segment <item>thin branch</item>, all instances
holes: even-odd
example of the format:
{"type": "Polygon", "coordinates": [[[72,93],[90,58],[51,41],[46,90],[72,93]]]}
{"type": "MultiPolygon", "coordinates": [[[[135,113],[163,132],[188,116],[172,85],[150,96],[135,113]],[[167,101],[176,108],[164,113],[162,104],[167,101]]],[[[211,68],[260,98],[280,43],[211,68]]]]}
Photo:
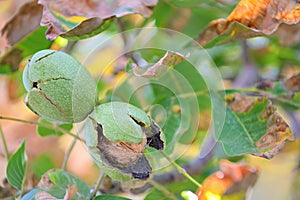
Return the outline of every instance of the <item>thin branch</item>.
{"type": "Polygon", "coordinates": [[[40,123],[35,121],[31,121],[20,119],[15,118],[7,117],[0,116],[0,120],[7,120],[19,122],[29,124],[38,125],[42,127],[52,129],[56,129],[58,131],[63,132],[61,133],[67,134],[77,139],[78,140],[82,141],[80,142],[84,142],[86,141],[75,134],[59,127],[53,127],[52,125],[40,123]]]}
{"type": "Polygon", "coordinates": [[[295,138],[300,138],[300,120],[297,116],[297,112],[292,112],[288,111],[287,114],[289,118],[292,130],[292,131],[294,134],[295,138]]]}
{"type": "Polygon", "coordinates": [[[73,138],[72,142],[69,148],[68,149],[68,150],[65,156],[64,157],[63,163],[62,165],[62,169],[65,170],[66,170],[68,161],[72,151],[74,148],[77,141],[77,139],[75,138],[73,138]]]}
{"type": "Polygon", "coordinates": [[[93,193],[92,194],[90,199],[92,199],[96,196],[98,191],[99,191],[101,185],[105,177],[105,174],[101,172],[100,173],[100,174],[96,182],[93,193]]]}
{"type": "Polygon", "coordinates": [[[9,153],[6,140],[2,129],[1,122],[0,125],[0,134],[4,149],[5,156],[8,162],[10,156],[9,153]]]}
{"type": "MultiPolygon", "coordinates": [[[[125,55],[126,57],[130,59],[138,66],[146,65],[147,63],[142,57],[139,53],[129,52],[128,51],[125,55]]],[[[130,42],[129,40],[124,33],[126,31],[124,25],[121,20],[122,19],[117,19],[117,23],[119,30],[119,34],[120,32],[124,45],[124,49],[127,49],[129,45],[130,47],[130,42]]]]}
{"type": "Polygon", "coordinates": [[[176,200],[177,199],[175,195],[168,190],[162,185],[150,179],[148,180],[147,181],[147,182],[157,189],[161,191],[164,195],[174,200],[176,200]]]}
{"type": "Polygon", "coordinates": [[[194,179],[194,178],[189,175],[189,173],[187,173],[187,171],[179,165],[168,156],[165,152],[161,151],[161,154],[176,168],[181,175],[182,175],[192,182],[198,187],[202,187],[203,186],[194,179]]]}
{"type": "Polygon", "coordinates": [[[238,75],[235,79],[233,83],[233,87],[243,88],[244,87],[252,87],[259,79],[258,71],[256,67],[252,61],[251,60],[249,54],[249,48],[247,44],[246,40],[243,40],[241,46],[242,44],[242,57],[243,67],[238,75]]]}

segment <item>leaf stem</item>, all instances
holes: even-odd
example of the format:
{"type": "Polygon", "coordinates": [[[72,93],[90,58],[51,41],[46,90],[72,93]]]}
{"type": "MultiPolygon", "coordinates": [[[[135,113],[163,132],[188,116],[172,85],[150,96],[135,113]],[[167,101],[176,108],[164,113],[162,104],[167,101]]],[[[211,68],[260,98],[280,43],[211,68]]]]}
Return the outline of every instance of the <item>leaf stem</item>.
{"type": "Polygon", "coordinates": [[[196,185],[197,187],[201,187],[203,186],[199,183],[192,177],[188,174],[184,168],[183,168],[174,161],[163,151],[161,151],[161,154],[176,168],[180,174],[181,174],[196,185]]]}
{"type": "Polygon", "coordinates": [[[1,122],[0,125],[0,134],[4,149],[5,156],[8,162],[10,156],[9,153],[6,140],[2,129],[1,122]]]}
{"type": "Polygon", "coordinates": [[[161,191],[164,195],[170,198],[175,200],[177,199],[175,195],[168,190],[162,185],[158,183],[151,179],[147,180],[147,182],[157,189],[161,191]]]}
{"type": "Polygon", "coordinates": [[[38,125],[43,127],[53,129],[51,128],[57,129],[55,130],[65,133],[63,134],[67,134],[83,142],[84,142],[86,141],[75,134],[71,132],[65,130],[59,127],[55,127],[51,125],[47,124],[40,123],[35,121],[31,121],[20,119],[8,117],[0,116],[0,120],[8,120],[24,123],[29,124],[38,125]]]}
{"type": "Polygon", "coordinates": [[[68,150],[65,156],[64,157],[63,163],[62,165],[62,169],[66,171],[68,161],[72,151],[74,148],[77,141],[77,138],[73,138],[72,142],[69,148],[68,149],[68,150]]]}
{"type": "Polygon", "coordinates": [[[92,199],[97,195],[97,191],[98,192],[101,185],[104,179],[105,175],[104,173],[100,172],[100,174],[96,182],[93,193],[92,194],[90,199],[92,199]]]}

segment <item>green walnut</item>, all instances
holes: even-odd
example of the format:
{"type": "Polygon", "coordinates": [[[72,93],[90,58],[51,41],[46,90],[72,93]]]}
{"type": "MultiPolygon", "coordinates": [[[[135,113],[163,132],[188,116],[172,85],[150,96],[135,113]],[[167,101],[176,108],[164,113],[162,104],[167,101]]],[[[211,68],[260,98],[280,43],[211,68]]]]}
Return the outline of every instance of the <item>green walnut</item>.
{"type": "Polygon", "coordinates": [[[140,109],[132,105],[126,103],[120,102],[111,102],[100,105],[95,108],[95,118],[97,123],[101,124],[103,128],[104,136],[109,140],[113,142],[119,142],[121,141],[126,142],[137,143],[141,143],[145,135],[142,129],[142,126],[149,127],[150,125],[150,120],[146,113],[140,109]]]}
{"type": "Polygon", "coordinates": [[[64,122],[79,122],[86,118],[94,109],[97,92],[96,84],[93,78],[83,65],[67,54],[59,51],[49,50],[43,50],[34,54],[27,66],[25,68],[23,74],[23,83],[28,93],[25,98],[26,105],[35,113],[47,119],[64,122]]]}
{"type": "Polygon", "coordinates": [[[132,105],[121,102],[109,102],[96,107],[94,112],[86,122],[85,127],[85,139],[91,155],[95,161],[111,178],[123,181],[131,179],[130,178],[144,180],[148,178],[152,172],[152,169],[148,160],[144,153],[146,147],[148,146],[162,151],[164,147],[164,142],[161,137],[162,133],[160,127],[142,110],[132,105]]]}

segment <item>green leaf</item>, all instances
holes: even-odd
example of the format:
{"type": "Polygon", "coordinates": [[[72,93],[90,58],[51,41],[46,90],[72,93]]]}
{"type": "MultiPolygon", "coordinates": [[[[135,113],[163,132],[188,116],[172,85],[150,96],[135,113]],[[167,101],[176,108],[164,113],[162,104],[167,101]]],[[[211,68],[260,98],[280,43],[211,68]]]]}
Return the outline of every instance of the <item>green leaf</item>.
{"type": "Polygon", "coordinates": [[[122,197],[116,196],[105,194],[103,195],[97,196],[92,200],[130,200],[130,199],[122,197]]]}
{"type": "Polygon", "coordinates": [[[58,169],[49,172],[44,175],[45,176],[49,175],[49,178],[53,184],[53,186],[49,188],[41,188],[43,189],[50,194],[55,197],[61,199],[63,199],[65,195],[67,187],[71,185],[75,185],[78,189],[77,193],[75,195],[72,199],[75,200],[87,200],[89,199],[90,191],[89,187],[87,186],[85,182],[65,171],[63,170],[58,169]]]}
{"type": "Polygon", "coordinates": [[[42,137],[51,136],[62,136],[63,134],[63,132],[57,130],[56,127],[58,127],[67,131],[69,131],[73,128],[73,124],[60,124],[56,122],[52,122],[43,118],[39,118],[38,122],[41,124],[50,125],[54,126],[52,127],[54,128],[47,128],[40,125],[37,126],[37,133],[42,137]]]}
{"type": "Polygon", "coordinates": [[[252,108],[248,112],[242,113],[238,113],[234,112],[229,108],[227,108],[226,113],[226,117],[224,126],[222,132],[217,140],[221,142],[223,146],[225,151],[228,155],[233,156],[239,155],[247,153],[259,153],[259,151],[254,145],[260,138],[266,134],[267,130],[267,121],[260,118],[261,115],[266,108],[267,104],[267,99],[261,102],[256,101],[252,108]]]}
{"type": "Polygon", "coordinates": [[[25,140],[24,140],[18,149],[9,159],[6,171],[8,182],[14,187],[19,190],[21,190],[25,180],[25,175],[27,164],[27,157],[25,151],[25,140]]]}

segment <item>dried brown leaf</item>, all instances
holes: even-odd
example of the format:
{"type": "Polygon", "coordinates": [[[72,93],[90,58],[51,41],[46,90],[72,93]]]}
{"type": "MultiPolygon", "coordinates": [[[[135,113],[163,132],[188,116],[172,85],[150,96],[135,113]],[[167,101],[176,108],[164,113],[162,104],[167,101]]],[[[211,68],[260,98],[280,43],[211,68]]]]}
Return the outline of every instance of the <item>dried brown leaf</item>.
{"type": "MultiPolygon", "coordinates": [[[[294,140],[294,137],[289,127],[289,126],[276,110],[276,108],[269,101],[269,104],[266,109],[262,114],[261,118],[263,119],[267,119],[267,132],[259,141],[255,143],[255,146],[259,149],[263,150],[276,148],[277,147],[281,147],[281,143],[286,143],[286,141],[290,141],[294,140]]],[[[269,151],[269,153],[265,151],[264,155],[268,155],[268,157],[271,156],[269,151]]],[[[274,156],[273,154],[272,157],[274,156]]]]}
{"type": "Polygon", "coordinates": [[[168,69],[178,64],[184,60],[189,55],[184,56],[176,52],[171,51],[167,51],[165,55],[156,63],[150,67],[146,69],[146,72],[143,68],[139,67],[136,65],[132,66],[134,67],[134,74],[137,76],[145,77],[150,78],[156,78],[167,72],[168,69]]]}
{"type": "MultiPolygon", "coordinates": [[[[295,0],[241,0],[237,6],[226,19],[220,19],[212,21],[205,30],[201,33],[197,39],[201,45],[206,45],[210,41],[218,36],[227,35],[233,37],[232,39],[237,39],[253,37],[261,35],[270,35],[275,32],[278,28],[280,24],[297,24],[300,20],[300,3],[295,0]],[[241,31],[241,25],[250,28],[245,31],[241,31]]],[[[231,39],[226,39],[227,43],[231,39]]]]}
{"type": "Polygon", "coordinates": [[[48,26],[48,30],[46,34],[47,38],[52,40],[60,35],[64,36],[73,37],[73,34],[69,32],[71,30],[75,28],[77,29],[75,35],[78,36],[90,34],[98,29],[108,20],[115,17],[121,17],[125,15],[138,13],[145,17],[149,17],[152,13],[152,8],[157,4],[157,0],[142,1],[142,0],[131,1],[119,0],[110,1],[110,0],[97,1],[83,0],[79,0],[75,3],[71,1],[61,0],[39,0],[39,4],[42,4],[44,7],[43,12],[43,16],[41,21],[41,25],[48,26]],[[67,21],[69,23],[64,23],[63,21],[67,21]]]}
{"type": "Polygon", "coordinates": [[[42,15],[42,6],[37,4],[37,1],[33,1],[25,4],[19,9],[15,16],[8,21],[1,31],[0,41],[5,45],[1,47],[1,54],[4,54],[9,48],[17,43],[21,40],[27,35],[39,27],[39,25],[42,15]]]}
{"type": "Polygon", "coordinates": [[[279,24],[283,23],[288,24],[297,24],[300,20],[300,3],[296,0],[241,0],[237,6],[232,13],[228,16],[227,21],[229,22],[236,21],[241,23],[246,26],[257,30],[262,32],[267,35],[271,34],[278,28],[279,24]]]}
{"type": "Polygon", "coordinates": [[[8,21],[1,31],[0,38],[0,52],[1,56],[0,61],[0,66],[9,68],[10,71],[17,71],[19,67],[20,62],[23,58],[33,54],[37,51],[42,49],[47,48],[51,45],[51,42],[46,40],[41,34],[44,30],[39,25],[42,15],[42,6],[37,4],[37,0],[24,4],[17,10],[15,15],[8,21]]]}
{"type": "Polygon", "coordinates": [[[284,24],[280,24],[280,25],[274,34],[275,36],[279,38],[279,41],[281,45],[286,46],[291,46],[296,44],[299,43],[300,39],[300,23],[298,23],[294,25],[284,24]]]}
{"type": "Polygon", "coordinates": [[[294,75],[291,77],[283,81],[283,84],[287,92],[290,93],[300,92],[300,73],[295,75],[294,75]]]}

